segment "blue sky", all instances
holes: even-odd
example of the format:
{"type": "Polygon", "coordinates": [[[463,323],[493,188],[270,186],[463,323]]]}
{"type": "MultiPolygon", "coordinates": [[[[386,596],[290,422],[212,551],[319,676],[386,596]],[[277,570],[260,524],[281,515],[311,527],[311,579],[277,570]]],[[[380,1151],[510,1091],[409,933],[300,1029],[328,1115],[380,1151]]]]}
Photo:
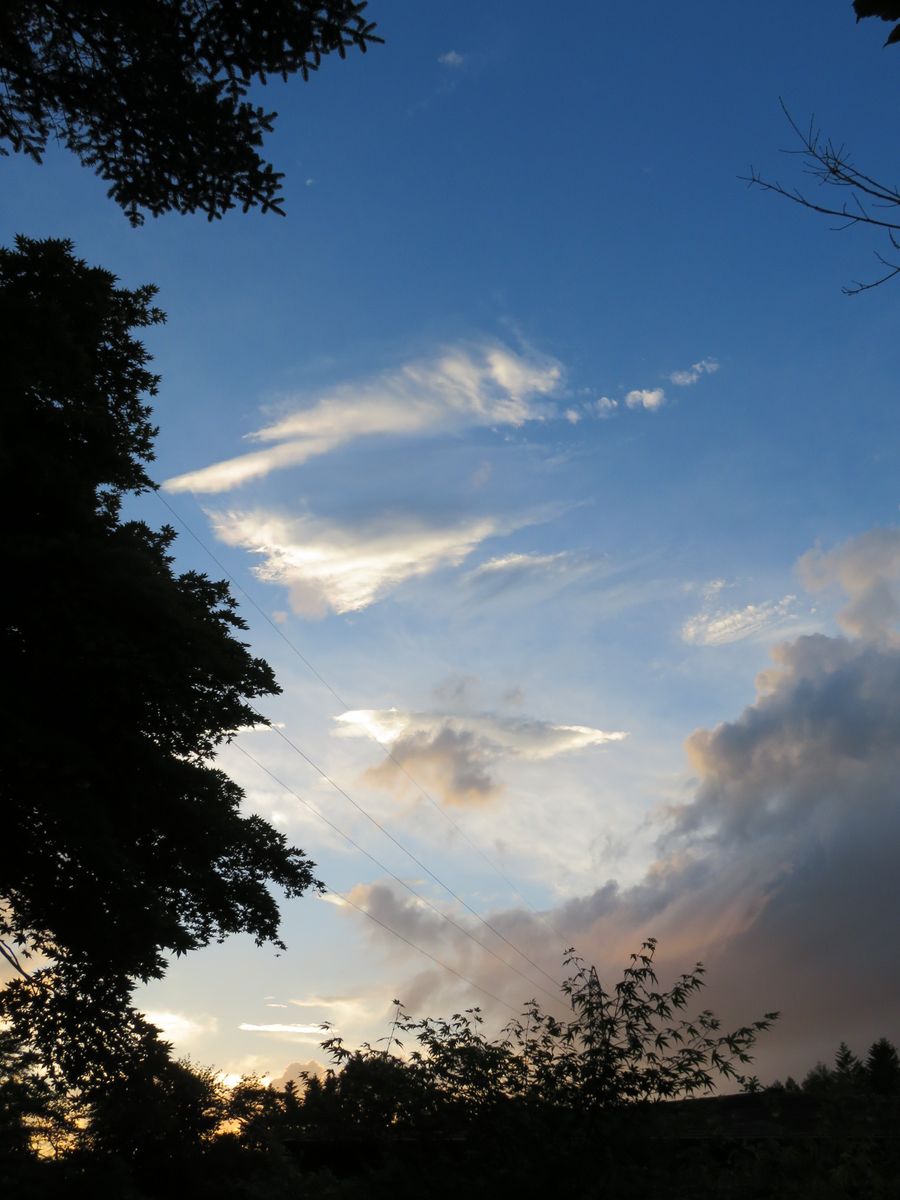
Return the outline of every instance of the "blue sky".
{"type": "MultiPolygon", "coordinates": [[[[827,222],[740,182],[752,164],[787,183],[801,180],[778,97],[804,126],[810,115],[876,177],[894,178],[890,124],[900,82],[900,51],[881,50],[881,27],[854,24],[850,2],[753,5],[574,5],[552,16],[543,4],[371,2],[385,45],[324,67],[307,85],[271,86],[265,99],[281,113],[267,153],[286,174],[287,218],[235,213],[219,223],[171,215],[133,231],[90,173],[59,152],[42,166],[3,160],[2,235],[63,236],[130,285],[155,281],[169,324],[149,335],[161,384],[156,472],[166,499],[275,625],[244,604],[253,647],[274,665],[284,692],[264,707],[279,729],[456,893],[552,975],[571,942],[612,971],[644,936],[659,935],[666,964],[709,960],[712,1002],[738,1023],[782,1007],[785,1020],[761,1058],[764,1071],[801,1070],[839,1042],[897,1036],[897,970],[879,952],[899,900],[886,847],[896,846],[896,635],[899,286],[848,299],[840,286],[878,270],[866,231],[829,232],[827,222]],[[317,681],[281,634],[310,660],[334,691],[317,681]]],[[[348,1040],[380,1036],[394,995],[426,1014],[480,1002],[497,1019],[510,1014],[348,907],[309,898],[285,907],[285,956],[235,940],[180,962],[142,997],[183,1051],[232,1073],[322,1058],[313,1024],[330,1019],[348,1040]]],[[[327,884],[513,1007],[547,981],[449,896],[274,732],[248,732],[238,743],[380,861],[365,859],[234,747],[221,756],[256,806],[311,854],[327,884]],[[401,887],[386,868],[536,981],[531,986],[401,887]]],[[[202,546],[183,534],[177,563],[221,574],[202,546]]],[[[138,507],[151,522],[172,518],[156,497],[138,507]]]]}

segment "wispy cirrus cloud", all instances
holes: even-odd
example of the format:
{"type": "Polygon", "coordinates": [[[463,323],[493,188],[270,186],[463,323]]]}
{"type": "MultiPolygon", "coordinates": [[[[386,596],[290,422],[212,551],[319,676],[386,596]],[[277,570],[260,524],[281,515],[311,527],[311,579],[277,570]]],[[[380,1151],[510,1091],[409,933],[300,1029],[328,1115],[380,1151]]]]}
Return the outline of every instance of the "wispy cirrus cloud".
{"type": "Polygon", "coordinates": [[[264,447],[169,479],[163,485],[168,492],[221,493],[276,471],[305,463],[360,438],[378,436],[431,436],[473,427],[518,426],[555,415],[555,406],[550,399],[562,381],[562,369],[555,360],[519,354],[495,342],[478,348],[457,348],[435,357],[413,361],[395,369],[333,388],[314,402],[298,401],[282,405],[282,416],[247,437],[264,447]]]}
{"type": "Polygon", "coordinates": [[[728,644],[755,636],[770,628],[780,624],[797,613],[797,596],[787,595],[779,600],[748,604],[732,609],[709,606],[685,621],[681,629],[682,640],[690,644],[711,646],[728,644]]]}
{"type": "Polygon", "coordinates": [[[252,1023],[241,1023],[238,1027],[241,1031],[261,1033],[292,1034],[305,1036],[314,1035],[321,1039],[323,1030],[323,1024],[273,1023],[256,1024],[252,1023]]]}
{"type": "Polygon", "coordinates": [[[368,781],[404,794],[412,785],[406,768],[414,768],[416,776],[426,781],[449,804],[463,805],[483,802],[497,795],[501,788],[491,772],[494,765],[506,757],[535,763],[549,760],[564,754],[625,740],[627,733],[576,725],[565,725],[495,714],[419,713],[392,709],[349,711],[336,718],[341,733],[350,736],[369,736],[390,748],[390,757],[366,772],[368,781]]]}
{"type": "Polygon", "coordinates": [[[687,369],[673,371],[668,377],[669,381],[677,386],[690,386],[698,382],[703,375],[718,372],[720,365],[717,360],[710,358],[705,358],[694,363],[687,369]]]}
{"type": "Polygon", "coordinates": [[[363,610],[411,579],[420,578],[443,568],[459,566],[485,539],[504,534],[548,518],[550,511],[507,518],[483,516],[445,524],[430,523],[415,515],[390,515],[344,524],[308,515],[290,516],[262,510],[210,512],[215,534],[228,545],[239,546],[262,558],[255,572],[260,579],[287,587],[292,610],[300,616],[321,617],[330,612],[347,613],[363,610]]]}

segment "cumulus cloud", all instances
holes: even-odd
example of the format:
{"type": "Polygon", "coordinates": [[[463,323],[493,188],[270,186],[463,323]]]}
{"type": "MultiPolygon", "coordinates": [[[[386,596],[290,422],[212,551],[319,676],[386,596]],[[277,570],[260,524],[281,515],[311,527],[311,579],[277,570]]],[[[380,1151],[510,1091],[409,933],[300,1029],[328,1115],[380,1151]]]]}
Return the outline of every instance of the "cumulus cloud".
{"type": "Polygon", "coordinates": [[[862,638],[876,639],[892,636],[900,611],[896,587],[900,578],[900,527],[873,529],[851,539],[827,553],[817,548],[804,555],[798,563],[799,574],[805,585],[815,592],[838,584],[847,596],[848,602],[838,615],[838,621],[847,633],[862,638]]]}
{"type": "Polygon", "coordinates": [[[697,383],[704,374],[711,374],[717,372],[720,364],[714,359],[705,358],[692,364],[690,368],[672,372],[668,377],[670,381],[677,386],[689,386],[697,383]]]}
{"type": "Polygon", "coordinates": [[[450,50],[438,56],[438,62],[443,65],[458,69],[462,67],[465,63],[465,57],[454,50],[450,50]]]}
{"type": "Polygon", "coordinates": [[[497,795],[500,788],[491,771],[495,764],[505,757],[538,763],[568,753],[623,740],[628,735],[622,731],[610,732],[579,725],[557,725],[532,719],[486,714],[415,713],[393,709],[349,711],[336,718],[341,732],[349,736],[369,736],[390,748],[390,757],[365,773],[371,783],[405,794],[413,785],[409,775],[429,784],[448,804],[464,805],[485,802],[497,795]]]}
{"type": "Polygon", "coordinates": [[[509,532],[542,518],[540,514],[509,519],[478,517],[447,525],[428,524],[423,518],[411,516],[378,517],[345,525],[307,515],[293,517],[263,510],[213,512],[209,514],[217,536],[228,545],[243,547],[262,560],[254,571],[261,580],[287,586],[292,611],[304,617],[321,617],[330,612],[347,613],[363,610],[409,580],[422,577],[442,568],[459,566],[486,538],[509,532]]]}
{"type": "Polygon", "coordinates": [[[735,609],[707,608],[685,621],[681,630],[682,639],[687,643],[701,645],[723,645],[758,635],[792,616],[796,611],[796,596],[788,595],[779,600],[746,605],[735,609]]]}
{"type": "Polygon", "coordinates": [[[657,411],[665,404],[665,391],[661,388],[653,389],[636,389],[628,392],[624,400],[628,408],[641,408],[648,411],[657,411]]]}
{"type": "Polygon", "coordinates": [[[588,402],[585,406],[585,410],[592,415],[601,419],[605,419],[613,416],[618,408],[618,401],[604,395],[592,401],[588,402]]]}
{"type": "Polygon", "coordinates": [[[328,453],[362,436],[427,436],[481,426],[518,426],[555,415],[555,407],[549,399],[559,386],[563,374],[558,362],[520,354],[496,343],[478,349],[457,348],[435,358],[418,360],[371,378],[337,386],[313,403],[285,404],[281,417],[250,435],[249,439],[265,447],[170,479],[163,486],[170,492],[219,493],[328,453]]]}
{"type": "MultiPolygon", "coordinates": [[[[660,970],[663,977],[702,958],[709,969],[710,992],[704,997],[729,1024],[741,1024],[777,1007],[783,1019],[760,1044],[757,1069],[762,1078],[806,1071],[818,1058],[829,1058],[842,1038],[860,1050],[881,1034],[896,1040],[900,1032],[900,961],[892,945],[900,895],[897,849],[900,844],[900,640],[883,636],[891,610],[878,597],[878,583],[893,580],[896,540],[878,530],[825,555],[820,550],[804,560],[803,571],[824,582],[844,583],[851,600],[841,619],[860,636],[803,635],[774,648],[772,665],[759,675],[757,696],[736,718],[692,734],[685,743],[693,777],[689,799],[661,813],[657,857],[638,884],[624,888],[611,879],[539,916],[521,909],[489,914],[489,920],[539,962],[568,943],[597,964],[603,979],[614,981],[631,951],[649,934],[660,938],[660,970]]],[[[441,952],[445,960],[511,1003],[521,1002],[521,986],[496,963],[474,958],[458,936],[444,929],[441,952]]],[[[365,901],[379,906],[394,928],[425,936],[428,917],[381,884],[365,901]]],[[[446,995],[447,981],[426,973],[414,976],[409,991],[433,1012],[431,998],[446,995]]],[[[392,713],[377,715],[396,740],[403,737],[404,721],[392,713]]]]}

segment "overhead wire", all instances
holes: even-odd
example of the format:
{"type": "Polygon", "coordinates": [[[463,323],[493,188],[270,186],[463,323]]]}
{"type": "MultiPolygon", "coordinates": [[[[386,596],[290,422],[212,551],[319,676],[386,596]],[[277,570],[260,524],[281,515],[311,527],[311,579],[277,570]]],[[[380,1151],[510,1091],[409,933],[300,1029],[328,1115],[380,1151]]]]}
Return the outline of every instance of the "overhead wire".
{"type": "MultiPolygon", "coordinates": [[[[354,848],[439,917],[530,985],[539,989],[555,1003],[561,1004],[559,995],[551,992],[501,956],[456,921],[354,839],[323,813],[311,802],[282,780],[249,751],[238,743],[231,743],[234,747],[289,794],[302,804],[354,848]]],[[[360,911],[364,911],[385,928],[403,940],[407,940],[402,934],[377,919],[360,906],[341,894],[341,899],[360,911]]]]}
{"type": "MultiPolygon", "coordinates": [[[[385,836],[493,934],[531,966],[558,988],[559,982],[463,899],[446,883],[392,834],[282,731],[275,726],[270,726],[306,763],[341,794],[385,836]]],[[[170,513],[300,660],[347,712],[351,707],[261,606],[252,595],[229,571],[204,541],[182,517],[159,490],[155,488],[155,494],[170,513]]],[[[365,731],[383,749],[390,759],[417,788],[432,806],[498,875],[535,916],[542,920],[555,935],[559,937],[559,932],[549,921],[545,914],[534,908],[502,871],[444,810],[392,752],[391,748],[375,736],[370,729],[365,731]]]]}
{"type": "Polygon", "coordinates": [[[347,896],[332,889],[326,889],[329,893],[371,920],[392,935],[458,978],[469,986],[480,992],[518,1015],[518,1009],[467,977],[453,967],[438,958],[378,918],[361,906],[350,900],[347,896]]]}
{"type": "MultiPolygon", "coordinates": [[[[227,569],[217,556],[163,495],[158,489],[156,495],[172,515],[279,637],[322,685],[335,699],[344,711],[351,711],[353,706],[347,702],[242,584],[227,569]]],[[[446,811],[411,773],[404,762],[395,755],[389,743],[383,741],[369,728],[364,727],[364,733],[372,739],[434,809],[498,876],[529,911],[546,925],[554,935],[559,936],[560,932],[550,921],[546,914],[535,908],[506,874],[446,811]]]]}

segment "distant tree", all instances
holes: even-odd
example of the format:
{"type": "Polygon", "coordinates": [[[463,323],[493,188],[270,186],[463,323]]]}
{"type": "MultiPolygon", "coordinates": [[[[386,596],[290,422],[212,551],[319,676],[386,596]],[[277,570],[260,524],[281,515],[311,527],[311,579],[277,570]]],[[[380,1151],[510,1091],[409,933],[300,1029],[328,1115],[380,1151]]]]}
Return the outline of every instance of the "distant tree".
{"type": "Polygon", "coordinates": [[[859,1059],[849,1048],[846,1043],[842,1041],[835,1055],[834,1077],[839,1084],[855,1086],[862,1082],[863,1074],[863,1069],[859,1059]]]}
{"type": "Polygon", "coordinates": [[[0,142],[40,163],[49,139],[65,145],[110,184],[109,193],[135,225],[143,222],[142,208],[156,216],[169,211],[204,212],[211,221],[237,204],[282,213],[281,174],[260,157],[259,150],[277,115],[246,99],[251,86],[272,76],[308,78],[325,56],[381,42],[364,16],[367,0],[286,0],[262,5],[254,0],[133,0],[117,5],[55,0],[6,0],[0,8],[0,142]]]}
{"type": "Polygon", "coordinates": [[[819,1094],[826,1092],[832,1088],[835,1079],[834,1072],[824,1063],[818,1062],[806,1075],[802,1083],[802,1091],[819,1094]]]}
{"type": "Polygon", "coordinates": [[[216,750],[243,726],[261,720],[250,701],[279,690],[268,664],[250,654],[237,635],[246,627],[226,586],[194,571],[175,573],[170,552],[175,531],[120,519],[122,498],[154,487],[147,473],[155,433],[147,400],[158,388],[146,350],[131,332],[163,321],[150,288],[120,289],[113,275],[76,259],[70,242],[19,239],[14,250],[0,250],[0,360],[4,365],[4,404],[0,413],[0,494],[8,517],[5,544],[6,580],[0,596],[0,654],[6,699],[0,767],[0,952],[15,976],[0,994],[0,1023],[7,1019],[53,1070],[75,1079],[88,1070],[116,1078],[123,1056],[146,1064],[158,1060],[160,1039],[128,1004],[136,981],[163,976],[167,959],[241,931],[278,945],[279,911],[270,883],[294,897],[316,885],[311,862],[260,816],[241,814],[242,790],[213,764],[216,750]]]}
{"type": "MultiPolygon", "coordinates": [[[[827,198],[816,200],[799,188],[783,185],[779,180],[765,177],[753,167],[747,179],[748,184],[784,197],[806,209],[838,219],[838,230],[866,225],[886,236],[890,249],[887,253],[875,252],[880,268],[876,277],[867,281],[855,281],[842,289],[848,295],[855,295],[881,285],[900,275],[900,186],[879,180],[857,166],[844,146],[823,135],[812,120],[805,128],[796,122],[782,102],[782,108],[799,147],[788,152],[801,160],[804,173],[826,188],[843,189],[847,199],[832,202],[827,198]]],[[[886,0],[854,0],[853,7],[858,20],[876,16],[886,21],[900,21],[900,4],[886,0]]],[[[900,22],[888,35],[885,46],[900,43],[900,22]]]]}
{"type": "Polygon", "coordinates": [[[105,1086],[92,1089],[86,1112],[86,1125],[82,1145],[95,1155],[116,1158],[157,1174],[165,1163],[177,1164],[182,1160],[196,1155],[211,1143],[226,1116],[228,1099],[225,1087],[212,1070],[193,1066],[187,1062],[175,1062],[165,1053],[157,1053],[105,1086]]]}
{"type": "Polygon", "coordinates": [[[900,1095],[900,1061],[896,1047],[883,1036],[870,1047],[865,1064],[866,1079],[872,1091],[879,1095],[900,1095]]]}

